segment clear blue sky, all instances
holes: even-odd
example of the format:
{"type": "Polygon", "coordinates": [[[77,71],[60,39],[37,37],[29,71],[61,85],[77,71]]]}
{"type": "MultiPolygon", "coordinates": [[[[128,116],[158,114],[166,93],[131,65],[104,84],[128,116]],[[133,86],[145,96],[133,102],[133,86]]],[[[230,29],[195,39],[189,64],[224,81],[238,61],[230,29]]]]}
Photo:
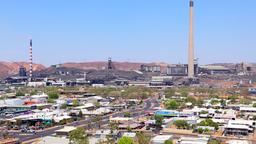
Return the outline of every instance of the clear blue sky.
{"type": "MultiPolygon", "coordinates": [[[[0,8],[0,60],[9,61],[28,61],[28,51],[29,37],[33,37],[34,61],[40,63],[47,65],[72,61],[75,62],[99,60],[106,60],[110,55],[114,60],[123,61],[136,61],[143,62],[162,61],[170,63],[187,63],[188,15],[188,0],[7,0],[1,1],[0,8]]],[[[256,62],[256,0],[195,0],[195,54],[199,59],[201,64],[217,62],[238,62],[243,61],[256,62]]]]}

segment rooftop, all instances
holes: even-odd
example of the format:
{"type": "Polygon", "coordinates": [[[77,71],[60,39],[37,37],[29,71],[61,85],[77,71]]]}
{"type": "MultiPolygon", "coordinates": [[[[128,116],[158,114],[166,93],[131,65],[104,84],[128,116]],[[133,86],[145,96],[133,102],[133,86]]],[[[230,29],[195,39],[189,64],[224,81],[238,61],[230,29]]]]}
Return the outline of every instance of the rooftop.
{"type": "Polygon", "coordinates": [[[76,127],[70,126],[65,126],[65,127],[59,130],[54,131],[57,132],[66,132],[67,133],[72,131],[76,129],[76,127]]]}
{"type": "Polygon", "coordinates": [[[167,140],[169,140],[174,136],[170,135],[159,135],[155,136],[152,140],[152,142],[158,143],[159,142],[163,142],[167,140]]]}

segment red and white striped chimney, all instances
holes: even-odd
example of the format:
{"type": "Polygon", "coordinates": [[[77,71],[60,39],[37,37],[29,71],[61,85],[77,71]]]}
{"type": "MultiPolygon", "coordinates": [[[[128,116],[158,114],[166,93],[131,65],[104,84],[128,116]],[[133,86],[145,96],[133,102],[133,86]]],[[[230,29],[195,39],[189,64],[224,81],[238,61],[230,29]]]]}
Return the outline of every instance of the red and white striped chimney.
{"type": "Polygon", "coordinates": [[[30,39],[30,43],[29,54],[29,62],[30,60],[29,69],[29,81],[32,81],[33,73],[33,59],[32,46],[32,39],[30,39]]]}

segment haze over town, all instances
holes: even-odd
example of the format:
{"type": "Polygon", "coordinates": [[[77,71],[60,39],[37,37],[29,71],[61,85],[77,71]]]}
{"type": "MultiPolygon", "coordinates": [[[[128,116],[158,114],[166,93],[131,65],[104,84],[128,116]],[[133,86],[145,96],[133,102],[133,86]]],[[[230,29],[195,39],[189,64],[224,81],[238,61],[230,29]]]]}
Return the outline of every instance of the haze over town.
{"type": "MultiPolygon", "coordinates": [[[[185,6],[187,2],[186,0],[163,0],[160,2],[152,0],[129,0],[121,1],[117,0],[103,1],[86,1],[80,0],[75,2],[63,1],[58,0],[54,1],[48,0],[39,2],[37,1],[29,0],[27,1],[3,1],[0,7],[0,29],[1,33],[0,40],[0,60],[5,61],[27,61],[28,49],[28,39],[33,37],[34,45],[34,62],[49,66],[53,64],[68,62],[101,61],[105,61],[108,57],[112,57],[115,61],[148,62],[187,63],[187,58],[188,10],[185,6]]],[[[256,23],[256,11],[254,7],[256,4],[255,0],[247,0],[242,2],[239,0],[225,0],[203,1],[198,0],[197,10],[195,8],[195,53],[201,64],[225,62],[235,63],[243,61],[250,62],[255,62],[256,60],[253,54],[256,44],[255,35],[256,31],[254,27],[256,23]]]]}
{"type": "Polygon", "coordinates": [[[55,1],[47,0],[38,2],[30,1],[6,1],[1,3],[0,10],[0,48],[0,82],[0,144],[7,144],[256,144],[256,66],[254,53],[255,41],[255,1],[225,0],[204,1],[196,0],[164,0],[160,1],[146,0],[133,0],[55,1]]]}

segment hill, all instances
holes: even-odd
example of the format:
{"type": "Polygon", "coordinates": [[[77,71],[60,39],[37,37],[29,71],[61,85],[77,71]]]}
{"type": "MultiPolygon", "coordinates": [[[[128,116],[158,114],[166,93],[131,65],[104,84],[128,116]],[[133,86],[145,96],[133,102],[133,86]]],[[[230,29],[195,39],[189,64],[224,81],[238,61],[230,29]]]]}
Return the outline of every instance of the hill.
{"type": "MultiPolygon", "coordinates": [[[[29,69],[29,63],[25,62],[10,62],[0,61],[0,78],[4,78],[12,75],[18,74],[20,66],[22,66],[26,68],[28,71],[29,69]]],[[[33,64],[33,70],[36,71],[40,71],[46,68],[44,67],[46,66],[44,66],[40,64],[33,64]]]]}

